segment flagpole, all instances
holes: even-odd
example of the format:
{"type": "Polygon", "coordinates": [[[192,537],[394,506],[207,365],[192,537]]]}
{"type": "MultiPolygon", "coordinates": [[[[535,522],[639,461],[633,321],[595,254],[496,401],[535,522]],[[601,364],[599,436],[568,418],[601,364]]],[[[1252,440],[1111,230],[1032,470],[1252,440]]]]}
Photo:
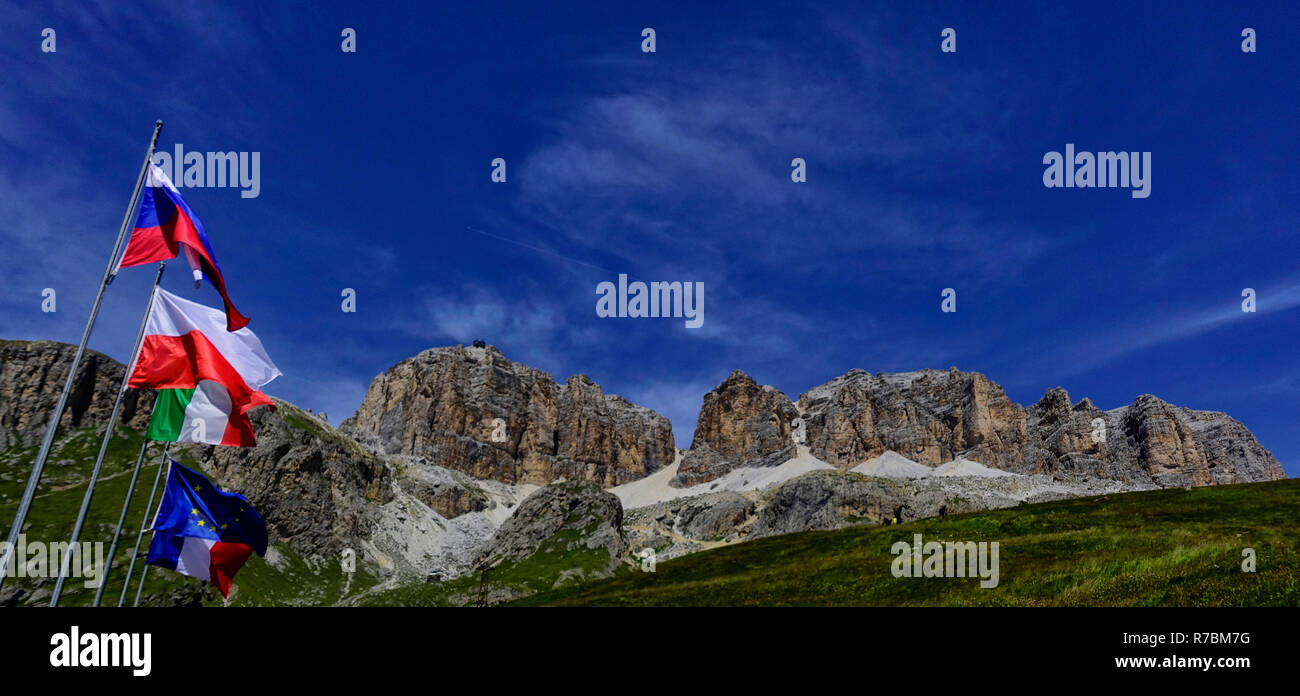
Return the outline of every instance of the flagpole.
{"type": "Polygon", "coordinates": [[[107,554],[107,561],[105,567],[101,570],[100,581],[92,606],[99,607],[107,584],[107,578],[112,569],[119,538],[123,529],[139,476],[150,440],[146,435],[141,447],[132,475],[114,535],[107,554]]]}
{"type": "Polygon", "coordinates": [[[137,584],[137,591],[136,591],[133,603],[133,607],[138,607],[141,597],[142,591],[149,567],[147,563],[142,566],[142,572],[139,580],[137,584]]]}
{"type": "Polygon", "coordinates": [[[144,534],[149,526],[150,513],[162,475],[164,469],[168,463],[168,452],[171,442],[165,442],[162,457],[155,475],[155,480],[141,522],[135,545],[131,555],[131,559],[120,597],[117,606],[122,608],[131,582],[135,565],[144,534]]]}
{"type": "MultiPolygon", "coordinates": [[[[141,597],[142,591],[149,567],[148,563],[145,563],[142,568],[142,572],[137,587],[133,603],[133,607],[138,607],[141,597]]],[[[166,474],[164,475],[161,470],[161,466],[158,476],[169,477],[170,473],[171,460],[164,455],[166,474]]],[[[140,534],[141,538],[145,531],[143,524],[140,534]]],[[[156,517],[158,510],[154,511],[154,521],[156,524],[156,517]]],[[[157,487],[157,479],[155,482],[155,490],[157,487]]],[[[161,507],[161,499],[159,502],[159,510],[161,507]]],[[[152,529],[154,525],[150,524],[150,529],[152,529]]],[[[138,538],[137,547],[140,543],[138,538]]],[[[150,518],[147,515],[146,521],[150,518]]]]}
{"type": "Polygon", "coordinates": [[[83,499],[66,552],[62,560],[61,568],[48,606],[57,606],[70,566],[73,549],[77,548],[81,532],[109,444],[112,439],[122,400],[128,387],[131,368],[141,349],[150,313],[166,263],[160,262],[133,348],[130,359],[127,364],[106,429],[96,461],[91,473],[83,499]]]}
{"type": "Polygon", "coordinates": [[[0,554],[0,586],[2,586],[11,557],[17,547],[18,537],[23,528],[51,448],[81,360],[98,314],[106,288],[112,281],[120,252],[133,214],[136,209],[163,123],[158,119],[126,213],[124,217],[103,278],[101,282],[79,344],[69,368],[66,380],[51,416],[38,454],[26,484],[24,492],[8,534],[8,543],[0,554]]]}

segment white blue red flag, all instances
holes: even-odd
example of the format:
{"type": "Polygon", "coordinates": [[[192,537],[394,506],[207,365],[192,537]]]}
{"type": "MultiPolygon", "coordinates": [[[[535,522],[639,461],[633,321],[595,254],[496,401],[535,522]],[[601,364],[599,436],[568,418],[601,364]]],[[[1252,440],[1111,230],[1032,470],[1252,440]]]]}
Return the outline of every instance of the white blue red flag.
{"type": "Polygon", "coordinates": [[[243,495],[222,491],[200,474],[172,460],[167,483],[153,527],[154,534],[147,559],[148,564],[171,569],[183,574],[211,581],[225,597],[229,596],[231,580],[253,552],[265,556],[268,540],[265,522],[243,495]]]}
{"type": "Polygon", "coordinates": [[[224,279],[202,222],[181,196],[164,171],[155,165],[151,165],[135,227],[118,268],[136,266],[171,259],[183,252],[193,270],[196,282],[206,274],[223,299],[226,316],[227,331],[235,331],[247,325],[250,321],[235,308],[228,295],[224,279]]]}

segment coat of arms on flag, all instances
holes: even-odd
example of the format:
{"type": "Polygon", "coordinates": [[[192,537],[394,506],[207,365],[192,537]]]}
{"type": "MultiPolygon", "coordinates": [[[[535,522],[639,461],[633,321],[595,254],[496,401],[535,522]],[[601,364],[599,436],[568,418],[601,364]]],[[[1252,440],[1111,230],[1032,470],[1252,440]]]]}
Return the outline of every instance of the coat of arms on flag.
{"type": "Polygon", "coordinates": [[[147,558],[148,564],[171,569],[183,574],[211,581],[225,597],[229,596],[231,580],[252,554],[265,555],[268,541],[266,526],[261,516],[242,495],[222,491],[200,474],[172,460],[167,482],[153,527],[154,534],[147,558]]]}

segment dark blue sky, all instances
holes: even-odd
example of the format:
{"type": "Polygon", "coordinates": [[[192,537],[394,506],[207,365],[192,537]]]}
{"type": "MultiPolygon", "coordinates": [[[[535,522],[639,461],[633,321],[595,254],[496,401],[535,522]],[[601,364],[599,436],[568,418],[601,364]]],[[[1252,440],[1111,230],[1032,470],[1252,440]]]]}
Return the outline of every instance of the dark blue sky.
{"type": "MultiPolygon", "coordinates": [[[[614,10],[601,3],[524,3],[469,9],[419,3],[395,10],[360,4],[104,3],[0,8],[0,336],[76,341],[155,119],[164,119],[163,149],[261,152],[261,196],[245,200],[234,187],[182,190],[207,227],[235,300],[285,374],[267,391],[341,420],[356,408],[372,376],[426,347],[484,339],[561,380],[576,372],[672,418],[679,445],[688,445],[702,396],[736,367],[794,397],[856,366],[875,372],[950,367],[983,372],[1027,405],[1058,384],[1108,410],[1150,392],[1178,405],[1228,412],[1249,426],[1293,476],[1300,473],[1300,397],[1297,137],[1300,12],[1295,3],[1077,3],[895,3],[878,7],[695,3],[614,10]],[[642,281],[690,280],[706,286],[704,327],[689,331],[679,319],[600,319],[595,314],[595,286],[621,273],[642,281]],[[1069,143],[1080,150],[1152,152],[1151,196],[1134,200],[1125,189],[1047,189],[1042,156],[1069,143]],[[57,289],[59,312],[40,313],[41,289],[57,289]],[[957,29],[957,54],[938,50],[943,27],[957,29]],[[1242,27],[1258,31],[1258,53],[1240,51],[1242,27]],[[642,27],[657,30],[657,53],[640,52],[642,27]],[[793,157],[807,160],[808,183],[789,180],[793,157]],[[1245,287],[1258,290],[1258,313],[1239,311],[1245,287]],[[490,161],[506,158],[508,182],[492,184],[490,161]],[[356,54],[339,50],[344,26],[358,31],[356,54]],[[941,290],[957,290],[957,313],[940,312],[941,290]],[[45,26],[57,31],[57,53],[39,50],[45,26]],[[339,310],[345,287],[357,290],[357,313],[339,310]]],[[[111,288],[91,346],[125,360],[153,273],[129,268],[111,288]]],[[[181,264],[173,264],[163,285],[187,297],[219,305],[211,286],[194,291],[181,264]]]]}

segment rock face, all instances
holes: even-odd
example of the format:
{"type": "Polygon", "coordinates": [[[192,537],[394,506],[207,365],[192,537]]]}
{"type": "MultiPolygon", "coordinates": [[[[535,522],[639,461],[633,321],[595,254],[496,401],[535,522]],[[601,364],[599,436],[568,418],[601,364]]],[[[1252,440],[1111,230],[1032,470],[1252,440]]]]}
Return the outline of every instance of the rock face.
{"type": "Polygon", "coordinates": [[[276,399],[277,412],[261,407],[250,412],[258,442],[255,448],[191,446],[190,450],[219,486],[245,494],[266,520],[272,542],[286,542],[302,556],[332,555],[349,541],[368,537],[373,524],[373,508],[392,497],[392,474],[385,462],[328,426],[288,403],[276,399]]]}
{"type": "Polygon", "coordinates": [[[402,470],[399,480],[401,488],[415,497],[445,518],[452,519],[464,514],[487,509],[490,503],[483,491],[450,470],[433,465],[420,458],[413,458],[402,470]]]}
{"type": "Polygon", "coordinates": [[[937,371],[874,375],[857,369],[801,395],[799,403],[804,412],[809,450],[817,457],[844,470],[891,450],[919,463],[932,466],[954,459],[960,453],[990,466],[1013,469],[1021,463],[1029,438],[1023,410],[1008,399],[1002,389],[979,373],[962,373],[954,369],[946,373],[937,371]]]}
{"type": "Polygon", "coordinates": [[[738,529],[755,511],[755,503],[736,492],[727,491],[688,499],[684,501],[678,514],[677,527],[684,536],[706,541],[724,538],[738,529]]]}
{"type": "Polygon", "coordinates": [[[480,478],[510,483],[545,484],[560,479],[593,481],[604,487],[633,481],[672,462],[674,454],[671,426],[665,417],[613,395],[607,395],[586,376],[575,376],[558,386],[548,374],[508,360],[494,347],[454,347],[430,349],[398,364],[373,380],[359,410],[340,427],[379,451],[389,454],[423,457],[436,464],[480,478]]]}
{"type": "Polygon", "coordinates": [[[782,484],[768,496],[748,534],[752,538],[819,529],[835,529],[854,525],[903,523],[926,518],[1016,506],[1020,504],[1126,492],[1139,489],[1132,485],[1114,481],[1091,479],[1063,482],[1046,475],[960,476],[939,476],[920,479],[889,479],[833,470],[820,470],[803,475],[782,484]]]}
{"type": "Polygon", "coordinates": [[[524,500],[515,512],[494,534],[480,563],[484,567],[495,567],[529,558],[541,551],[566,552],[582,549],[598,552],[604,560],[597,572],[611,574],[627,552],[627,543],[622,529],[623,511],[618,498],[590,482],[565,482],[544,486],[524,500]]]}
{"type": "MultiPolygon", "coordinates": [[[[68,344],[46,341],[0,341],[0,449],[39,446],[77,347],[68,344]]],[[[73,428],[102,427],[107,423],[124,371],[123,365],[98,352],[87,350],[79,366],[60,425],[60,435],[73,428]]],[[[118,422],[119,427],[142,429],[147,423],[154,397],[152,392],[143,393],[129,389],[123,399],[118,422]]]]}
{"type": "Polygon", "coordinates": [[[1280,465],[1240,423],[1223,414],[1174,407],[1150,395],[1141,396],[1131,405],[1103,413],[1086,399],[1072,406],[1065,389],[1050,389],[1038,403],[1026,409],[1008,399],[1003,389],[980,374],[955,370],[876,375],[856,369],[800,396],[811,454],[843,470],[891,450],[930,467],[962,456],[999,469],[1027,474],[1043,473],[1066,477],[1093,476],[1144,485],[1177,486],[1244,482],[1285,478],[1280,465]]]}
{"type": "Polygon", "coordinates": [[[754,538],[817,529],[834,529],[857,524],[887,524],[894,518],[904,521],[966,511],[955,497],[933,488],[919,488],[904,482],[830,470],[808,473],[781,485],[759,515],[751,534],[754,538]]]}
{"type": "Polygon", "coordinates": [[[738,370],[705,396],[690,450],[684,456],[672,486],[687,487],[712,480],[739,466],[761,467],[778,465],[794,457],[793,423],[799,416],[797,409],[786,395],[772,387],[758,384],[751,377],[738,370]]]}
{"type": "Polygon", "coordinates": [[[662,550],[677,537],[685,537],[688,541],[701,542],[737,539],[756,510],[755,502],[750,498],[733,491],[721,491],[686,497],[627,510],[627,527],[631,530],[635,528],[650,530],[663,537],[663,543],[656,550],[662,550]]]}

